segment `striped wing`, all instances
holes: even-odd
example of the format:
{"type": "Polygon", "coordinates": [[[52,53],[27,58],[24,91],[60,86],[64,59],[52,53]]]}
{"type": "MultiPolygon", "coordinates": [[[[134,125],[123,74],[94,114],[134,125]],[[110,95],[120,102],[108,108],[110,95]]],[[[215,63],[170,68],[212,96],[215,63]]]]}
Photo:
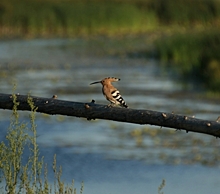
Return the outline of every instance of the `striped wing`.
{"type": "Polygon", "coordinates": [[[111,102],[119,105],[123,107],[128,108],[127,104],[126,103],[122,97],[119,91],[117,90],[115,90],[111,92],[112,97],[113,98],[108,100],[111,101],[111,102]]]}

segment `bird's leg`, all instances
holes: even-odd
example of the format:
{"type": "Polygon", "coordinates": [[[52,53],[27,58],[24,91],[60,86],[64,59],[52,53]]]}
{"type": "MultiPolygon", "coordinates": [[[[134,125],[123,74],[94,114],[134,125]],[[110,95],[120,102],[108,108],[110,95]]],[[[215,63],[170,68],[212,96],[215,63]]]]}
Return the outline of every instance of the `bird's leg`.
{"type": "Polygon", "coordinates": [[[106,106],[109,108],[115,107],[115,104],[113,103],[111,103],[106,106]]]}

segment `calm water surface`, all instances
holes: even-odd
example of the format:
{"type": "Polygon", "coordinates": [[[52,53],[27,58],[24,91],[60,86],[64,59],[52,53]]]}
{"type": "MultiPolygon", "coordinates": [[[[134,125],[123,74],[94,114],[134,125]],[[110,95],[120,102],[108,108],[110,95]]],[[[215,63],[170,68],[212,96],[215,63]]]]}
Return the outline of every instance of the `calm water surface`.
{"type": "MultiPolygon", "coordinates": [[[[38,141],[40,148],[40,153],[45,156],[45,162],[52,164],[53,154],[57,154],[57,163],[63,167],[63,179],[69,183],[73,178],[79,191],[80,182],[84,181],[84,194],[158,193],[158,187],[164,178],[166,182],[164,193],[175,193],[179,194],[186,193],[218,193],[220,189],[220,168],[219,140],[213,137],[200,134],[189,133],[151,126],[144,126],[100,120],[90,122],[85,119],[60,116],[49,116],[37,114],[37,122],[38,141]]],[[[96,103],[107,104],[101,92],[101,85],[90,86],[89,83],[111,76],[118,77],[122,80],[115,84],[130,107],[134,108],[177,113],[204,119],[215,120],[220,114],[220,107],[219,102],[203,98],[196,92],[190,89],[186,89],[177,79],[172,79],[172,74],[159,68],[158,61],[151,59],[129,58],[125,56],[112,56],[97,45],[90,44],[84,40],[30,40],[4,41],[0,42],[0,66],[1,70],[0,77],[0,93],[12,93],[13,83],[17,82],[16,93],[25,94],[30,93],[35,96],[50,97],[56,94],[59,99],[83,102],[89,102],[95,98],[96,103]]],[[[0,125],[1,131],[0,139],[4,140],[9,121],[10,111],[0,110],[1,121],[0,125]]],[[[28,121],[28,113],[21,113],[21,118],[28,121]]],[[[50,180],[53,181],[53,174],[49,171],[50,180]]]]}

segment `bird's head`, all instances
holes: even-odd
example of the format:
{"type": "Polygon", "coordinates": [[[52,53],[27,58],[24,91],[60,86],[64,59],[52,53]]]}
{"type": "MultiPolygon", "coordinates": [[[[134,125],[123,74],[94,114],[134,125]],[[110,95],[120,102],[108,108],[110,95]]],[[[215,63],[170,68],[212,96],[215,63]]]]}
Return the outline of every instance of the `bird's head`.
{"type": "Polygon", "coordinates": [[[119,78],[111,77],[107,77],[109,78],[105,78],[100,81],[97,81],[89,84],[91,85],[99,83],[103,84],[102,85],[113,82],[120,81],[120,79],[119,78]]]}

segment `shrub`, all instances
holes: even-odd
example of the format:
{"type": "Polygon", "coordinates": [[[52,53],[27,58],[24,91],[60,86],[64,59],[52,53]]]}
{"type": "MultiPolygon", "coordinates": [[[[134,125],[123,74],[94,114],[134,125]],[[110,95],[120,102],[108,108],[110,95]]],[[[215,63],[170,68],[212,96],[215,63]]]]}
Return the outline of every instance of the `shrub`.
{"type": "MultiPolygon", "coordinates": [[[[57,169],[56,160],[56,156],[54,156],[53,169],[56,178],[54,186],[50,185],[47,178],[47,169],[43,162],[43,157],[40,158],[39,153],[39,149],[36,140],[37,140],[37,136],[35,120],[35,112],[37,108],[34,105],[30,97],[27,99],[32,111],[30,114],[30,124],[23,122],[19,121],[19,115],[17,111],[17,107],[19,104],[16,99],[16,95],[12,95],[13,100],[14,104],[9,128],[6,137],[6,141],[0,143],[0,169],[1,181],[5,186],[5,193],[15,194],[16,193],[40,194],[57,193],[65,193],[69,194],[73,193],[76,194],[76,189],[74,189],[74,181],[70,186],[61,181],[62,168],[57,169]],[[29,153],[28,161],[26,163],[23,161],[24,151],[29,153]]],[[[83,190],[83,185],[82,183],[81,194],[83,190]]]]}

